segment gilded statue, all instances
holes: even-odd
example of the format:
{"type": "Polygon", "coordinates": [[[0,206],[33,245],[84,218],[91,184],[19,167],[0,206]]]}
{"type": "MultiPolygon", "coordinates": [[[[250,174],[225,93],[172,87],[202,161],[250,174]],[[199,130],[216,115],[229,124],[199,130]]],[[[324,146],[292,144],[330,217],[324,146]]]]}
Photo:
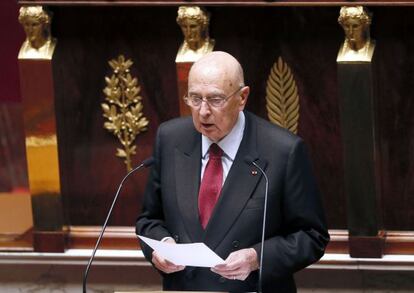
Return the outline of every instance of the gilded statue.
{"type": "Polygon", "coordinates": [[[184,41],[180,47],[176,58],[176,62],[194,62],[207,53],[213,51],[215,41],[209,38],[209,28],[210,14],[205,10],[197,6],[181,6],[178,10],[178,15],[176,20],[182,31],[184,36],[184,41]]]}
{"type": "Polygon", "coordinates": [[[367,9],[362,6],[345,6],[341,8],[338,20],[344,31],[345,35],[345,40],[340,49],[337,60],[338,62],[355,61],[370,62],[372,58],[375,47],[375,41],[370,38],[370,26],[372,19],[372,14],[367,9]]]}
{"type": "Polygon", "coordinates": [[[26,34],[26,39],[21,48],[19,54],[19,59],[51,59],[56,43],[55,39],[51,38],[50,30],[51,18],[52,18],[51,13],[44,10],[42,6],[25,6],[20,8],[19,15],[19,21],[22,25],[26,34]]]}

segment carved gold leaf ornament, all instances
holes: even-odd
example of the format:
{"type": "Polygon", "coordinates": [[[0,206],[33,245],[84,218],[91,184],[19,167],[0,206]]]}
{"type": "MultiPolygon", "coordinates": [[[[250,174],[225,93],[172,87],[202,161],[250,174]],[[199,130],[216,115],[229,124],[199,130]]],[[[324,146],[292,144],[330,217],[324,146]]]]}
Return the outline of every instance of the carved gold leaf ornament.
{"type": "Polygon", "coordinates": [[[271,122],[287,129],[294,133],[297,133],[299,116],[299,97],[296,83],[290,69],[280,56],[272,68],[268,78],[266,92],[266,106],[268,113],[268,117],[271,122]]]}
{"type": "Polygon", "coordinates": [[[109,77],[105,77],[106,86],[103,91],[107,103],[102,103],[101,107],[103,111],[103,115],[107,120],[104,124],[104,128],[115,135],[124,148],[117,148],[116,152],[116,156],[124,159],[128,171],[132,171],[131,157],[136,154],[136,149],[135,140],[137,135],[146,130],[149,122],[147,118],[142,114],[143,109],[142,98],[140,95],[141,88],[138,84],[138,79],[130,75],[130,68],[133,64],[132,60],[126,59],[122,54],[116,59],[111,60],[108,62],[114,73],[109,77]]]}

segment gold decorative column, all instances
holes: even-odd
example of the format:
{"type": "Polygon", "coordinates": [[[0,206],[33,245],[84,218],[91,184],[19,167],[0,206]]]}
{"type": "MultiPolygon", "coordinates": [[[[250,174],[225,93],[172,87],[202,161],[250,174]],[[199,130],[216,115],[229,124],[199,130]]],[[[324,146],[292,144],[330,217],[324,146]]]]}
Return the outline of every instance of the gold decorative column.
{"type": "Polygon", "coordinates": [[[351,257],[381,257],[383,252],[384,234],[382,227],[382,215],[380,207],[379,158],[375,156],[379,154],[378,127],[376,112],[375,61],[374,57],[375,41],[371,39],[369,29],[372,19],[371,13],[362,6],[341,7],[338,20],[345,33],[345,39],[338,53],[337,61],[338,69],[338,80],[340,99],[340,107],[344,162],[345,192],[347,199],[347,209],[349,237],[349,247],[351,257]]]}
{"type": "Polygon", "coordinates": [[[41,6],[25,6],[20,9],[19,21],[22,25],[27,37],[20,50],[18,59],[19,63],[21,90],[23,101],[23,110],[26,144],[29,184],[31,194],[34,223],[34,251],[51,251],[60,252],[64,250],[63,219],[63,212],[61,202],[58,150],[54,96],[52,61],[56,40],[52,38],[50,34],[51,14],[41,6]]]}
{"type": "Polygon", "coordinates": [[[184,116],[192,114],[190,110],[183,100],[184,95],[187,93],[188,81],[188,75],[192,64],[204,55],[212,51],[214,47],[215,41],[209,37],[209,30],[210,14],[205,10],[197,6],[181,6],[178,10],[177,22],[182,30],[184,36],[184,40],[180,47],[176,57],[176,62],[177,78],[180,115],[184,116]]]}

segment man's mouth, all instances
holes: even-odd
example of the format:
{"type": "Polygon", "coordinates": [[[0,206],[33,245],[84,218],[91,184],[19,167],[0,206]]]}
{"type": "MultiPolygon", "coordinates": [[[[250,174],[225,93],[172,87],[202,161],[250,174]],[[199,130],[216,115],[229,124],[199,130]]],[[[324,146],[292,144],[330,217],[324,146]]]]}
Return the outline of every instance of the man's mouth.
{"type": "Polygon", "coordinates": [[[207,129],[212,127],[215,125],[211,123],[201,123],[202,128],[203,128],[207,129]]]}

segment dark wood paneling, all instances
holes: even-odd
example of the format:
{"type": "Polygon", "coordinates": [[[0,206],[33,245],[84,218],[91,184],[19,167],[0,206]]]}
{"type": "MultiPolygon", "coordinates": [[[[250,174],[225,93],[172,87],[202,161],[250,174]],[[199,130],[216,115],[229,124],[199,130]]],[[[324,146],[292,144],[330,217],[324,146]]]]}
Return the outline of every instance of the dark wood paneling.
{"type": "Polygon", "coordinates": [[[191,110],[189,106],[185,103],[183,98],[187,94],[188,90],[188,75],[190,70],[193,63],[189,62],[184,62],[186,63],[177,63],[176,66],[177,76],[178,98],[180,116],[186,116],[191,115],[191,110]]]}
{"type": "Polygon", "coordinates": [[[19,78],[17,59],[19,49],[24,40],[25,36],[22,28],[18,22],[18,6],[16,1],[10,0],[0,1],[0,38],[2,41],[0,47],[0,62],[1,66],[0,75],[0,135],[1,139],[0,148],[0,191],[11,191],[21,189],[27,190],[27,181],[26,162],[24,146],[23,120],[21,114],[19,78]]]}
{"type": "Polygon", "coordinates": [[[339,123],[339,111],[336,86],[336,56],[339,45],[342,40],[342,30],[336,25],[337,9],[327,8],[270,8],[266,9],[256,8],[211,8],[212,15],[211,36],[216,39],[216,50],[225,50],[235,55],[240,61],[245,69],[246,84],[251,85],[251,92],[247,106],[249,110],[267,119],[265,96],[266,82],[272,66],[280,55],[291,68],[297,83],[300,97],[300,108],[299,133],[305,140],[312,158],[313,165],[326,208],[329,227],[341,229],[346,228],[346,215],[345,200],[343,192],[343,178],[342,153],[339,123]],[[334,23],[330,27],[326,23],[334,23]]]}
{"type": "Polygon", "coordinates": [[[15,102],[3,102],[0,106],[0,134],[1,138],[0,149],[0,192],[7,192],[11,191],[22,192],[28,192],[27,164],[26,160],[25,151],[22,109],[21,103],[15,102]]]}
{"type": "Polygon", "coordinates": [[[21,26],[18,21],[18,6],[15,0],[4,0],[0,2],[0,37],[1,41],[0,52],[0,61],[1,65],[0,76],[0,101],[13,101],[17,102],[21,100],[19,84],[19,75],[18,71],[17,58],[20,47],[24,40],[25,35],[21,26]]]}
{"type": "Polygon", "coordinates": [[[384,252],[386,254],[414,254],[414,234],[413,232],[395,231],[388,231],[386,235],[386,239],[385,243],[384,252]]]}
{"type": "Polygon", "coordinates": [[[61,231],[52,231],[54,232],[48,231],[49,232],[43,231],[33,231],[33,246],[35,252],[64,252],[66,247],[66,241],[65,237],[66,237],[65,233],[61,231]]]}
{"type": "MultiPolygon", "coordinates": [[[[137,138],[138,155],[134,159],[135,164],[150,155],[158,123],[179,115],[176,77],[175,56],[183,37],[175,21],[177,7],[52,7],[54,14],[53,33],[58,39],[54,71],[56,90],[62,176],[62,187],[67,223],[74,225],[97,225],[102,224],[119,181],[125,173],[124,164],[113,155],[118,142],[102,128],[104,120],[99,105],[103,100],[104,76],[111,73],[107,61],[121,53],[134,60],[133,73],[143,84],[144,113],[150,120],[149,130],[137,138]]],[[[298,86],[301,103],[299,133],[307,143],[325,206],[329,228],[346,229],[346,214],[343,181],[343,168],[336,71],[336,56],[343,37],[343,31],[337,23],[339,7],[288,7],[208,7],[212,14],[210,34],[216,41],[215,49],[228,51],[240,60],[245,69],[246,83],[252,87],[247,109],[265,118],[265,92],[267,76],[278,56],[282,56],[291,68],[298,86]]],[[[381,170],[384,222],[385,228],[407,230],[414,226],[413,204],[414,182],[414,142],[413,103],[411,98],[413,62],[412,14],[414,8],[373,7],[372,35],[377,41],[379,88],[379,119],[382,169],[381,170]]],[[[111,225],[132,225],[139,211],[147,174],[145,170],[129,180],[114,212],[111,225]]]]}
{"type": "Polygon", "coordinates": [[[370,63],[365,62],[353,63],[338,63],[338,83],[340,95],[342,136],[343,140],[345,192],[347,198],[348,216],[348,229],[351,236],[377,236],[379,228],[381,230],[381,214],[377,208],[379,206],[378,199],[377,180],[378,174],[374,171],[379,163],[374,154],[378,153],[377,122],[375,117],[376,109],[375,105],[376,99],[375,77],[374,72],[375,62],[370,63]]]}
{"type": "MultiPolygon", "coordinates": [[[[117,148],[120,144],[117,139],[103,128],[104,119],[100,105],[105,99],[102,91],[105,86],[104,76],[113,74],[107,62],[121,54],[133,60],[132,75],[137,77],[142,89],[144,114],[150,121],[147,131],[137,137],[137,154],[133,159],[134,166],[151,154],[156,131],[160,122],[178,116],[177,91],[175,69],[175,48],[179,46],[180,29],[170,25],[175,23],[175,9],[119,9],[109,8],[54,8],[54,21],[53,34],[59,39],[54,61],[54,66],[59,145],[62,181],[62,191],[67,224],[76,225],[102,225],[119,182],[126,173],[126,168],[122,160],[114,156],[117,148]]],[[[147,170],[143,170],[131,176],[125,184],[117,205],[114,209],[110,225],[119,225],[132,226],[140,210],[141,200],[147,177],[147,170]]]]}
{"type": "MultiPolygon", "coordinates": [[[[136,236],[134,227],[107,227],[100,246],[101,249],[126,249],[126,250],[139,248],[139,243],[136,236]]],[[[390,231],[386,235],[382,235],[384,243],[384,254],[414,254],[414,232],[390,231]]],[[[82,249],[94,247],[102,227],[88,227],[72,226],[68,227],[66,237],[68,241],[68,248],[73,248],[82,249]]],[[[349,254],[349,236],[347,230],[330,230],[331,241],[330,241],[326,250],[326,253],[335,254],[349,254]]]]}
{"type": "Polygon", "coordinates": [[[53,80],[52,69],[50,60],[36,60],[20,59],[19,63],[21,91],[23,99],[23,113],[25,132],[25,137],[38,136],[48,136],[55,135],[56,129],[53,84],[53,80]]]}
{"type": "MultiPolygon", "coordinates": [[[[135,164],[150,155],[158,122],[178,116],[178,102],[174,57],[183,38],[176,22],[176,7],[145,8],[71,7],[53,7],[54,15],[53,34],[59,39],[54,60],[54,69],[62,182],[62,191],[67,223],[73,225],[95,225],[102,224],[119,181],[125,172],[124,164],[114,154],[117,140],[102,128],[104,120],[99,106],[103,99],[104,76],[111,73],[106,61],[122,53],[135,62],[132,72],[143,84],[144,113],[150,120],[149,130],[137,138],[138,154],[134,160],[135,164]]],[[[342,179],[342,158],[339,125],[339,114],[335,80],[336,66],[335,59],[342,37],[342,31],[336,23],[338,10],[331,8],[270,8],[225,8],[211,7],[212,17],[210,34],[216,41],[216,50],[228,51],[240,60],[245,69],[246,83],[252,86],[247,108],[265,118],[265,94],[266,82],[270,69],[280,55],[292,69],[299,88],[301,111],[299,133],[307,142],[326,208],[330,228],[346,228],[345,204],[342,179]]],[[[114,212],[111,225],[132,225],[139,211],[147,173],[145,171],[135,175],[129,180],[114,212]]]]}
{"type": "MultiPolygon", "coordinates": [[[[99,249],[122,249],[133,250],[140,249],[139,242],[135,233],[135,227],[108,227],[105,231],[100,244],[99,249]]],[[[85,249],[94,247],[101,231],[101,227],[90,227],[70,226],[67,231],[68,247],[75,249],[85,249]]]]}
{"type": "Polygon", "coordinates": [[[370,236],[366,237],[362,236],[349,236],[349,253],[351,257],[356,258],[382,258],[383,254],[384,246],[385,239],[381,235],[377,236],[370,236]]]}
{"type": "Polygon", "coordinates": [[[395,9],[375,9],[374,14],[374,30],[372,34],[377,40],[377,49],[379,65],[377,74],[379,82],[378,91],[378,109],[379,133],[381,152],[378,158],[381,162],[381,180],[384,227],[389,230],[412,230],[414,226],[414,124],[414,87],[414,57],[412,53],[414,49],[414,38],[412,32],[414,28],[413,14],[414,8],[395,9]]]}

